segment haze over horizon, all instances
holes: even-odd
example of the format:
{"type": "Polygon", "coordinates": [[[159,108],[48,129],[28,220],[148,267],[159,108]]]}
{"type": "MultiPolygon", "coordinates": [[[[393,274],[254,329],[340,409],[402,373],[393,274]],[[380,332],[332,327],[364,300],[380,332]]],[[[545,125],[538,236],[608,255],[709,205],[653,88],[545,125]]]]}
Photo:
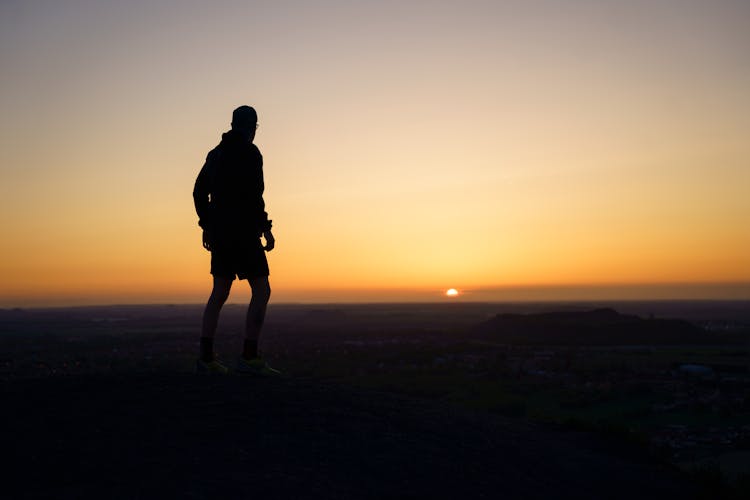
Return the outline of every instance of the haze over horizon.
{"type": "MultiPolygon", "coordinates": [[[[0,222],[5,232],[0,255],[0,306],[204,301],[210,289],[209,255],[203,248],[190,193],[206,155],[229,127],[232,108],[247,103],[258,109],[260,128],[255,141],[265,158],[266,202],[278,245],[270,254],[272,302],[439,300],[449,287],[462,291],[457,300],[532,300],[540,298],[750,298],[750,3],[737,0],[592,1],[325,1],[103,2],[78,1],[3,2],[0,6],[0,66],[4,75],[0,96],[0,222]]],[[[232,300],[246,300],[245,283],[237,285],[232,300]]]]}

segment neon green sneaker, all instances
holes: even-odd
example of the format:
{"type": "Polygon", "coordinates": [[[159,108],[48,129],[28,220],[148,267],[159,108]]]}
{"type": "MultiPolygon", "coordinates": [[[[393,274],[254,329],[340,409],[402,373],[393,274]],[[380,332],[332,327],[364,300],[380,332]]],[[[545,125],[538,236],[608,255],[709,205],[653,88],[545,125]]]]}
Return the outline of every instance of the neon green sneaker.
{"type": "Polygon", "coordinates": [[[238,360],[235,370],[236,373],[252,375],[264,377],[276,377],[281,375],[281,372],[270,367],[265,361],[260,358],[254,358],[248,361],[241,356],[238,360]]]}
{"type": "Polygon", "coordinates": [[[204,375],[223,375],[229,372],[228,368],[216,359],[209,362],[199,359],[196,364],[196,373],[204,375]]]}

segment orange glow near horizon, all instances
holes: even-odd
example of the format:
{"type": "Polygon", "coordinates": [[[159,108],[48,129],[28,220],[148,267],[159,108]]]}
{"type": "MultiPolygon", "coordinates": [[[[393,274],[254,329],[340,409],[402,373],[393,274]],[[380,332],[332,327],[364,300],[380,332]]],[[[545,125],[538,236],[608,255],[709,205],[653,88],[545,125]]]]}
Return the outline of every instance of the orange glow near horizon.
{"type": "MultiPolygon", "coordinates": [[[[129,6],[2,5],[0,57],[4,76],[0,122],[0,217],[0,306],[204,301],[210,289],[209,254],[203,248],[190,193],[206,154],[229,126],[231,110],[241,103],[256,106],[261,126],[255,140],[265,158],[266,201],[278,245],[269,255],[274,302],[440,300],[447,283],[456,286],[462,300],[527,300],[576,297],[750,298],[750,79],[745,47],[750,46],[750,4],[720,0],[703,6],[641,0],[615,5],[580,0],[528,2],[331,2],[324,7],[299,0],[288,6],[269,5],[262,9],[230,2],[206,7],[179,3],[129,6]]],[[[247,299],[247,283],[238,283],[231,300],[247,299]]]]}

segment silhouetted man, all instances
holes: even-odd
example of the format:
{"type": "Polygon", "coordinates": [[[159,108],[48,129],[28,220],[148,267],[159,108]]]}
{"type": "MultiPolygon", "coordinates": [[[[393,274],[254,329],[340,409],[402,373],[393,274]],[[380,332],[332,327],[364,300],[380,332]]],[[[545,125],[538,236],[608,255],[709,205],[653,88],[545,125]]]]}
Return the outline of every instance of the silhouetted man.
{"type": "Polygon", "coordinates": [[[270,295],[269,270],[265,251],[273,250],[275,243],[263,198],[264,186],[261,153],[253,143],[257,126],[257,113],[251,106],[241,106],[233,111],[231,130],[223,134],[221,143],[208,154],[206,161],[196,180],[193,195],[200,226],[203,230],[203,246],[211,252],[211,273],[213,277],[213,288],[204,311],[200,344],[200,357],[196,365],[198,373],[225,373],[229,370],[218,361],[214,352],[214,338],[221,308],[227,299],[235,276],[248,280],[253,293],[247,312],[244,347],[236,367],[236,371],[266,375],[278,374],[259,357],[258,343],[270,295]],[[266,241],[265,247],[261,242],[261,235],[266,241]]]}

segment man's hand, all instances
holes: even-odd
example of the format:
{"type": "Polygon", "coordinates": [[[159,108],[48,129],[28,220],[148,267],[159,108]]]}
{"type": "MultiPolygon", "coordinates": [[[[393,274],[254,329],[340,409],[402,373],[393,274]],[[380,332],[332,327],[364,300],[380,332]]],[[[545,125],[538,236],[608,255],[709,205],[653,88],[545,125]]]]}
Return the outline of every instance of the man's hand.
{"type": "Polygon", "coordinates": [[[211,251],[211,239],[210,234],[206,231],[204,229],[202,236],[202,242],[203,246],[206,250],[211,251]]]}
{"type": "Polygon", "coordinates": [[[265,250],[270,252],[275,246],[275,239],[271,231],[272,230],[268,230],[263,232],[263,237],[265,238],[266,244],[264,247],[265,250]]]}

